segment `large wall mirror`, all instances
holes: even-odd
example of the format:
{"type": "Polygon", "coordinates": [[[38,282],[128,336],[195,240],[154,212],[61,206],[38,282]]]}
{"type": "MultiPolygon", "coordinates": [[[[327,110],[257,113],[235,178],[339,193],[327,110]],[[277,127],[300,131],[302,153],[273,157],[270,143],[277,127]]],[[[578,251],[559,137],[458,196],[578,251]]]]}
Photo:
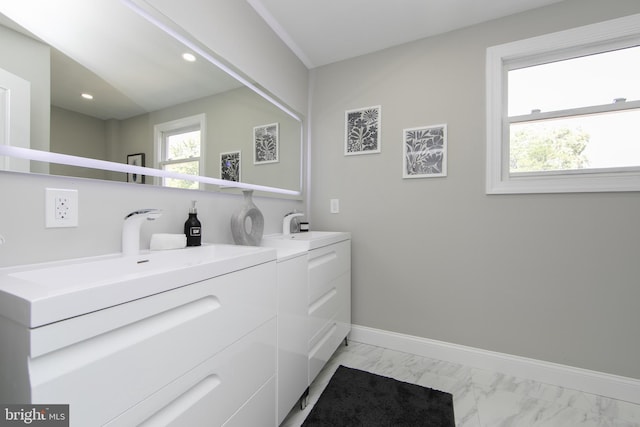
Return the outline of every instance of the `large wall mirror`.
{"type": "MultiPolygon", "coordinates": [[[[223,70],[212,63],[212,59],[185,44],[183,34],[158,28],[166,23],[154,16],[155,24],[131,8],[137,3],[112,0],[68,0],[52,2],[22,0],[4,3],[0,8],[0,71],[27,81],[30,86],[30,148],[83,157],[162,169],[184,173],[198,173],[211,177],[297,191],[301,190],[302,158],[302,124],[299,116],[265,92],[258,94],[250,81],[242,82],[228,74],[234,69],[223,70]]],[[[192,181],[164,180],[160,178],[55,164],[43,165],[32,161],[29,171],[34,172],[190,188],[217,189],[221,188],[192,181]]]]}

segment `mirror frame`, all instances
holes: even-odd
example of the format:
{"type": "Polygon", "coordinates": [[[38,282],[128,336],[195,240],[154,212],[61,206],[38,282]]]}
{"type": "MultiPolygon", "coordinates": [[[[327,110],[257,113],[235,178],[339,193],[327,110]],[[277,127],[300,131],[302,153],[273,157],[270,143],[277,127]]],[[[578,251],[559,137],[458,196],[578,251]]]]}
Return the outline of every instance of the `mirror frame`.
{"type": "MultiPolygon", "coordinates": [[[[294,196],[300,196],[302,191],[283,189],[279,188],[239,182],[229,181],[211,177],[183,174],[147,167],[136,166],[120,163],[56,153],[52,153],[44,151],[4,145],[0,145],[0,156],[5,156],[13,158],[35,161],[52,163],[117,172],[146,175],[150,176],[196,181],[206,184],[210,184],[239,189],[250,190],[294,196]]],[[[202,191],[200,190],[187,190],[190,191],[202,191]]]]}

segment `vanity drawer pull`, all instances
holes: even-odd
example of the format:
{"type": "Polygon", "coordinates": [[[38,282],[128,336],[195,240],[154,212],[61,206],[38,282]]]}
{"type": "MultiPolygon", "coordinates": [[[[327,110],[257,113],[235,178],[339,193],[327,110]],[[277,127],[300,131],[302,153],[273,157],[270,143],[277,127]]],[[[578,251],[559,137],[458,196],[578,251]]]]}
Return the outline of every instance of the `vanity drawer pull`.
{"type": "Polygon", "coordinates": [[[337,290],[336,287],[334,287],[330,289],[330,290],[315,301],[309,306],[309,315],[314,315],[312,314],[316,311],[325,304],[337,294],[337,290]]]}
{"type": "Polygon", "coordinates": [[[309,268],[312,269],[317,267],[320,265],[328,263],[336,259],[337,255],[336,251],[331,251],[331,252],[317,256],[317,257],[309,259],[309,268]]]}
{"type": "Polygon", "coordinates": [[[336,332],[337,328],[337,323],[334,322],[331,326],[329,330],[327,332],[314,347],[310,350],[309,354],[309,358],[314,358],[320,349],[324,348],[323,347],[334,334],[336,332]]]}
{"type": "Polygon", "coordinates": [[[210,295],[171,309],[97,336],[40,356],[32,359],[30,367],[34,386],[49,381],[55,377],[60,377],[69,372],[76,370],[81,366],[87,365],[130,347],[135,346],[151,337],[160,335],[164,332],[213,312],[222,306],[217,297],[210,295]]]}
{"type": "Polygon", "coordinates": [[[206,377],[201,381],[169,403],[165,407],[143,422],[138,425],[144,427],[163,426],[168,424],[178,418],[184,413],[188,411],[191,407],[198,403],[207,395],[221,384],[220,377],[214,374],[206,377]]]}

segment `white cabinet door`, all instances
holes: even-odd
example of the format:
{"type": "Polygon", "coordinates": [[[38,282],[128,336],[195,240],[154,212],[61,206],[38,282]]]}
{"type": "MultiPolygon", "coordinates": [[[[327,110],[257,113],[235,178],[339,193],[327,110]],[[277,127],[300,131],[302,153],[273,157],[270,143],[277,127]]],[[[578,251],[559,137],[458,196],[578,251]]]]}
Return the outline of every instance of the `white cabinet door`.
{"type": "Polygon", "coordinates": [[[306,253],[304,255],[278,263],[278,380],[277,384],[278,396],[278,425],[282,422],[304,392],[308,385],[307,359],[308,345],[307,306],[308,279],[307,274],[307,258],[306,253]]]}

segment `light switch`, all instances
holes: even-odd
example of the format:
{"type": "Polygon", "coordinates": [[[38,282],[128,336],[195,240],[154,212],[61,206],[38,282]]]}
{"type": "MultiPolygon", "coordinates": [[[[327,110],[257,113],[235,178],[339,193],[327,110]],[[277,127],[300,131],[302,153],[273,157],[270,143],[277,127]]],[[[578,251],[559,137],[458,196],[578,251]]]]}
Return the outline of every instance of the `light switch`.
{"type": "Polygon", "coordinates": [[[339,199],[331,199],[330,202],[330,213],[335,214],[339,213],[340,210],[339,205],[339,199]]]}

